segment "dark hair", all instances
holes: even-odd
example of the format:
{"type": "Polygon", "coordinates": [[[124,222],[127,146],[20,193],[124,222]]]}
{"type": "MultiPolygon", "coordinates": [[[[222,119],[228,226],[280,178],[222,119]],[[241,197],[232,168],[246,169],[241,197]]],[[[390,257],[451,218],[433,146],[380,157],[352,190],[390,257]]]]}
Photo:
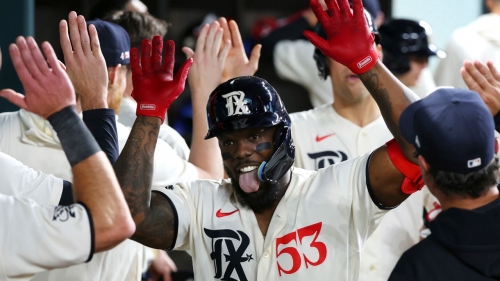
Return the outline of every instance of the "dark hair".
{"type": "Polygon", "coordinates": [[[458,196],[464,198],[466,197],[477,198],[481,196],[490,188],[497,185],[500,181],[500,169],[499,158],[496,154],[491,162],[484,168],[478,171],[467,174],[463,174],[433,170],[431,166],[430,172],[436,184],[437,188],[447,196],[458,196]]]}
{"type": "Polygon", "coordinates": [[[126,30],[130,38],[131,48],[135,47],[136,48],[141,49],[142,40],[148,38],[151,40],[155,35],[165,36],[167,32],[168,23],[149,14],[130,11],[116,11],[107,15],[102,19],[104,20],[118,24],[126,30]]]}
{"type": "Polygon", "coordinates": [[[124,9],[127,3],[131,1],[132,0],[101,0],[95,4],[92,8],[89,14],[89,19],[93,20],[91,19],[101,18],[107,14],[113,11],[120,10],[124,9]]]}

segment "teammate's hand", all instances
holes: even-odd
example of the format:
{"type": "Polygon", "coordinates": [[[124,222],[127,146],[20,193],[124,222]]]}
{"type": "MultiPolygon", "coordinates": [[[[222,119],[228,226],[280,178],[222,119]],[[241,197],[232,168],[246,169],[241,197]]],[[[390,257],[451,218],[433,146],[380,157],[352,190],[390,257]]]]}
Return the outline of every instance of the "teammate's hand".
{"type": "Polygon", "coordinates": [[[5,89],[0,91],[0,95],[21,108],[39,115],[46,119],[53,114],[68,106],[75,105],[76,101],[75,96],[74,89],[68,76],[59,63],[52,47],[48,42],[44,42],[41,46],[47,59],[46,61],[35,41],[32,37],[18,37],[15,44],[9,45],[9,50],[14,67],[23,85],[25,92],[25,96],[10,89],[5,89]]]}
{"type": "MultiPolygon", "coordinates": [[[[231,41],[231,46],[224,65],[223,76],[221,82],[222,83],[232,78],[240,76],[253,76],[257,70],[262,46],[258,44],[254,46],[251,52],[250,59],[247,57],[237,23],[233,20],[228,21],[223,17],[219,19],[219,23],[223,31],[223,42],[231,41]]],[[[223,49],[224,45],[221,46],[223,49]]]]}
{"type": "Polygon", "coordinates": [[[352,13],[349,6],[348,0],[325,0],[330,15],[325,11],[317,0],[310,0],[310,6],[326,33],[327,41],[311,31],[304,31],[304,36],[325,55],[346,66],[356,74],[361,74],[366,72],[372,68],[378,60],[378,54],[374,45],[374,36],[370,31],[367,24],[361,0],[352,0],[353,9],[352,13]]]}
{"type": "Polygon", "coordinates": [[[161,279],[159,278],[163,278],[163,281],[173,281],[171,276],[172,272],[177,272],[177,267],[173,261],[164,250],[159,250],[153,249],[157,253],[151,264],[149,269],[152,275],[153,276],[147,280],[150,281],[156,281],[161,279]]]}
{"type": "Polygon", "coordinates": [[[221,80],[225,62],[231,43],[226,40],[221,50],[223,31],[220,26],[219,22],[215,21],[210,25],[207,24],[202,27],[196,45],[194,53],[190,48],[184,47],[183,51],[188,58],[193,58],[194,62],[189,74],[188,81],[193,95],[194,94],[202,94],[206,96],[206,98],[201,98],[206,105],[206,103],[210,94],[219,84],[221,80]]]}
{"type": "Polygon", "coordinates": [[[73,12],[69,12],[68,22],[61,20],[59,27],[60,42],[64,56],[66,66],[66,70],[75,88],[75,91],[81,99],[81,104],[82,110],[87,110],[99,108],[108,108],[107,99],[108,75],[105,60],[101,51],[97,31],[93,25],[89,25],[88,30],[84,17],[73,12]],[[68,23],[69,21],[69,38],[68,35],[68,23]]]}
{"type": "Polygon", "coordinates": [[[131,63],[133,88],[132,97],[136,100],[137,104],[136,114],[139,116],[151,116],[160,118],[163,124],[168,109],[174,100],[183,92],[185,85],[185,81],[193,61],[192,59],[188,59],[180,68],[175,77],[173,75],[174,65],[175,45],[172,40],[167,41],[164,63],[162,67],[162,58],[163,40],[161,36],[154,36],[152,45],[150,39],[144,39],[142,43],[141,66],[139,63],[139,52],[136,47],[131,49],[131,63]]]}
{"type": "Polygon", "coordinates": [[[487,61],[487,67],[479,61],[475,61],[472,63],[466,60],[460,71],[464,81],[470,90],[478,92],[494,117],[500,110],[500,74],[491,61],[487,61]]]}

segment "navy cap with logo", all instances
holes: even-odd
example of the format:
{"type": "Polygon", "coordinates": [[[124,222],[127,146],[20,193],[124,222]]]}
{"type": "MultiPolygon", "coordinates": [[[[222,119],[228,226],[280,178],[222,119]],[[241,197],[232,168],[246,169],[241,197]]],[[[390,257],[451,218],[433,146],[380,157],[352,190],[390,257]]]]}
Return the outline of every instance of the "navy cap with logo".
{"type": "Polygon", "coordinates": [[[102,52],[108,67],[113,67],[119,64],[126,65],[130,63],[130,39],[128,33],[120,26],[116,24],[98,19],[87,21],[87,25],[92,24],[96,27],[102,52]]]}
{"type": "Polygon", "coordinates": [[[431,167],[439,171],[467,174],[485,168],[493,159],[495,151],[495,138],[494,133],[495,129],[493,117],[481,98],[477,93],[468,90],[452,88],[439,88],[424,99],[413,103],[403,111],[399,121],[399,127],[404,138],[415,146],[418,153],[423,156],[431,167]]]}

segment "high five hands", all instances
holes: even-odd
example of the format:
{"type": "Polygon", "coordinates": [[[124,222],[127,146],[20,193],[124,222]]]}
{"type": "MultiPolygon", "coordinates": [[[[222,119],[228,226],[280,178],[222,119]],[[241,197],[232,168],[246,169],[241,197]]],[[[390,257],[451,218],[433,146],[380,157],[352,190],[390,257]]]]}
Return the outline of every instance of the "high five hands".
{"type": "Polygon", "coordinates": [[[168,109],[172,103],[184,90],[186,77],[193,62],[191,58],[185,61],[175,76],[173,74],[174,67],[175,45],[172,40],[167,41],[164,62],[162,66],[162,60],[163,40],[161,36],[154,36],[152,44],[149,39],[143,40],[142,45],[141,62],[139,62],[139,52],[136,47],[131,49],[131,60],[132,78],[134,90],[131,96],[137,101],[137,109],[136,114],[139,116],[151,116],[160,118],[163,124],[168,109]]]}
{"type": "Polygon", "coordinates": [[[325,31],[327,39],[326,40],[311,31],[304,31],[304,36],[325,55],[346,66],[356,74],[361,74],[366,72],[372,68],[378,61],[378,55],[374,43],[374,36],[370,31],[367,24],[361,0],[352,0],[352,13],[351,11],[348,0],[325,0],[328,12],[324,10],[321,4],[316,0],[310,0],[310,5],[312,10],[325,31]]]}

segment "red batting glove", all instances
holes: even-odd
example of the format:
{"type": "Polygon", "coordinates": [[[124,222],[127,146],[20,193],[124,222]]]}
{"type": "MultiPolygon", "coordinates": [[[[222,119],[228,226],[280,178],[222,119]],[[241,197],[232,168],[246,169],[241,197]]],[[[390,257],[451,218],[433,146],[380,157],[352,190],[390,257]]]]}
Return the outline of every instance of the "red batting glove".
{"type": "Polygon", "coordinates": [[[330,16],[323,9],[317,0],[310,0],[310,5],[312,10],[325,31],[327,40],[310,31],[304,31],[304,36],[325,55],[346,66],[356,74],[361,74],[366,72],[374,66],[378,60],[378,54],[374,45],[374,36],[369,29],[364,14],[363,6],[360,0],[353,0],[353,10],[352,14],[347,0],[325,0],[330,16]]]}
{"type": "Polygon", "coordinates": [[[160,118],[163,122],[166,116],[166,112],[172,103],[183,91],[185,87],[185,81],[187,77],[189,69],[193,63],[193,59],[188,59],[181,67],[174,79],[173,75],[175,48],[175,43],[171,40],[167,42],[163,68],[161,61],[162,55],[163,41],[161,36],[154,36],[152,47],[150,39],[144,39],[142,43],[142,55],[141,59],[142,67],[139,63],[139,56],[137,48],[131,49],[131,62],[133,89],[132,97],[136,100],[137,104],[136,116],[151,116],[160,118]],[[152,56],[151,49],[153,47],[152,56]]]}

